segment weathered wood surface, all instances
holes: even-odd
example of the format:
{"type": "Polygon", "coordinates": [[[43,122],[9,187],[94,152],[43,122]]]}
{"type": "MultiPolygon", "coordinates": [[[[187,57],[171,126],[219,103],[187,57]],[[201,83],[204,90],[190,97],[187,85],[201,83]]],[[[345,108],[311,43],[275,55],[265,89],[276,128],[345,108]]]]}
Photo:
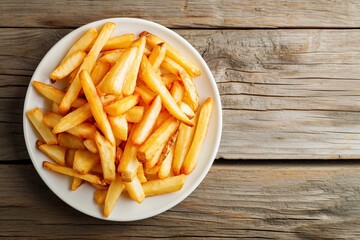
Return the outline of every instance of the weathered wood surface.
{"type": "Polygon", "coordinates": [[[210,172],[198,189],[180,204],[165,213],[149,219],[130,223],[107,222],[88,217],[66,205],[47,188],[31,165],[13,164],[0,164],[0,180],[1,184],[0,199],[0,238],[15,238],[26,237],[26,239],[70,239],[86,237],[86,239],[110,239],[118,237],[159,238],[181,237],[231,239],[237,238],[276,239],[360,239],[360,233],[360,165],[338,164],[331,165],[305,164],[292,165],[276,164],[267,166],[252,164],[225,164],[221,163],[213,166],[210,172]]]}
{"type": "MultiPolygon", "coordinates": [[[[188,30],[176,30],[200,52],[213,72],[221,94],[224,118],[223,133],[218,158],[234,159],[360,159],[360,32],[352,30],[204,30],[200,31],[188,30]]],[[[0,107],[0,144],[7,147],[0,148],[0,159],[5,160],[28,159],[22,136],[22,107],[27,86],[33,72],[40,60],[52,45],[71,30],[63,29],[11,29],[0,29],[0,94],[1,98],[0,107]]]]}
{"type": "Polygon", "coordinates": [[[294,0],[290,1],[278,0],[271,1],[257,0],[215,0],[203,2],[199,1],[178,0],[168,1],[141,1],[125,0],[121,1],[111,0],[95,1],[64,1],[58,0],[45,3],[41,0],[22,1],[2,0],[0,6],[0,27],[55,27],[59,28],[68,27],[76,27],[100,19],[114,17],[129,17],[142,18],[154,21],[169,27],[188,28],[255,28],[300,27],[321,27],[325,28],[338,27],[354,28],[360,26],[360,2],[355,0],[294,0]]]}

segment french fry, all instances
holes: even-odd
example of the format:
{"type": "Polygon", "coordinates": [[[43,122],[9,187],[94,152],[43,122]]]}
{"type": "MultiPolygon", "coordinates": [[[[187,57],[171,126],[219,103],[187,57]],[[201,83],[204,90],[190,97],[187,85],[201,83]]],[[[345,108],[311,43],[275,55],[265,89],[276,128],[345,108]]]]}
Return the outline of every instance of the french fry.
{"type": "Polygon", "coordinates": [[[112,94],[118,95],[122,93],[122,89],[125,78],[128,72],[131,67],[134,60],[138,51],[138,47],[132,47],[124,51],[113,66],[112,66],[110,70],[103,79],[98,85],[98,89],[103,93],[112,94]]]}
{"type": "Polygon", "coordinates": [[[145,196],[141,183],[139,180],[139,179],[136,175],[131,182],[124,182],[125,187],[131,199],[135,200],[136,202],[140,203],[144,200],[145,196]]]}
{"type": "Polygon", "coordinates": [[[123,53],[126,50],[122,49],[118,49],[110,52],[108,52],[102,56],[99,60],[99,62],[106,63],[110,64],[110,66],[114,65],[119,58],[123,53]]]}
{"type": "Polygon", "coordinates": [[[180,81],[174,81],[170,90],[170,92],[172,96],[176,102],[177,103],[181,102],[183,100],[184,94],[184,90],[183,86],[178,82],[180,81]]]}
{"type": "Polygon", "coordinates": [[[165,73],[167,74],[162,74],[161,77],[162,81],[165,85],[167,89],[171,89],[169,88],[171,87],[173,82],[176,81],[182,80],[176,75],[171,73],[165,73]]]}
{"type": "Polygon", "coordinates": [[[68,149],[66,152],[65,160],[66,166],[72,168],[73,166],[73,164],[75,153],[77,149],[68,149]]]}
{"type": "MultiPolygon", "coordinates": [[[[91,73],[100,52],[112,33],[115,27],[115,23],[107,22],[109,23],[105,23],[93,45],[91,49],[81,65],[79,71],[85,70],[91,73]]],[[[69,88],[66,93],[60,104],[59,109],[61,113],[65,113],[69,110],[71,105],[75,100],[78,96],[81,89],[81,84],[80,80],[79,73],[71,83],[69,88]]]]}
{"type": "Polygon", "coordinates": [[[171,171],[173,159],[174,154],[174,150],[173,146],[170,150],[169,155],[168,153],[166,157],[162,162],[162,163],[158,173],[158,177],[161,179],[163,179],[169,176],[171,171]]]}
{"type": "Polygon", "coordinates": [[[147,180],[150,181],[158,179],[158,172],[160,168],[160,166],[158,165],[153,166],[155,167],[149,168],[144,168],[144,173],[147,180]]]}
{"type": "Polygon", "coordinates": [[[87,54],[83,51],[79,51],[74,53],[70,56],[64,61],[52,72],[51,71],[50,78],[53,80],[60,80],[66,77],[73,71],[78,67],[80,66],[84,59],[86,55],[87,54]]]}
{"type": "Polygon", "coordinates": [[[100,156],[101,164],[105,181],[108,183],[112,182],[115,178],[115,158],[116,148],[111,143],[107,141],[105,137],[103,137],[99,132],[95,132],[95,140],[100,156]]]}
{"type": "Polygon", "coordinates": [[[88,72],[84,69],[80,74],[80,78],[82,87],[84,91],[86,97],[89,103],[92,114],[100,129],[103,133],[108,141],[113,145],[115,145],[115,138],[106,114],[103,108],[102,103],[98,95],[95,87],[88,72]]]}
{"type": "Polygon", "coordinates": [[[173,148],[175,144],[178,134],[178,131],[176,131],[169,139],[166,143],[162,151],[161,156],[161,163],[164,160],[173,148]]]}
{"type": "Polygon", "coordinates": [[[145,103],[145,104],[149,105],[155,97],[157,95],[153,92],[143,84],[139,82],[138,82],[136,87],[135,88],[135,93],[138,94],[145,103]]]}
{"type": "Polygon", "coordinates": [[[107,193],[104,204],[104,216],[107,217],[109,216],[117,201],[125,187],[121,179],[120,175],[116,175],[116,177],[111,183],[107,192],[107,193]]]}
{"type": "Polygon", "coordinates": [[[181,102],[178,104],[180,108],[188,117],[192,119],[195,115],[195,114],[191,107],[187,104],[183,102],[181,102]]]}
{"type": "Polygon", "coordinates": [[[59,113],[59,104],[55,102],[52,102],[51,109],[51,111],[55,113],[59,113]]]}
{"type": "Polygon", "coordinates": [[[63,174],[68,176],[80,178],[88,182],[100,185],[105,185],[105,184],[98,176],[91,174],[80,174],[71,168],[61,166],[45,161],[43,163],[43,167],[46,169],[63,174]]]}
{"type": "Polygon", "coordinates": [[[183,165],[181,169],[181,173],[186,174],[186,175],[191,173],[195,167],[199,157],[201,149],[207,133],[211,115],[212,111],[213,101],[211,98],[207,98],[207,99],[203,105],[200,110],[200,113],[193,140],[191,146],[187,155],[183,163],[183,165]]]}
{"type": "Polygon", "coordinates": [[[156,74],[152,68],[152,67],[146,57],[143,57],[140,68],[140,77],[149,87],[152,91],[160,95],[161,97],[162,102],[167,110],[175,117],[179,120],[185,123],[191,127],[193,123],[188,118],[180,109],[177,105],[175,101],[172,97],[168,90],[163,83],[156,74]]]}
{"type": "Polygon", "coordinates": [[[151,52],[146,46],[144,50],[144,54],[147,58],[151,53],[151,52]]]}
{"type": "Polygon", "coordinates": [[[107,74],[111,67],[111,64],[106,62],[102,62],[98,61],[95,65],[91,73],[91,78],[95,86],[97,86],[105,76],[107,74]]]}
{"type": "Polygon", "coordinates": [[[68,82],[70,83],[74,80],[78,73],[80,68],[80,66],[79,66],[71,72],[68,76],[68,82]]]}
{"type": "Polygon", "coordinates": [[[62,166],[65,166],[65,158],[67,149],[64,147],[57,145],[56,145],[43,144],[38,147],[40,151],[41,151],[58,164],[62,166]]]}
{"type": "MultiPolygon", "coordinates": [[[[197,77],[201,75],[201,73],[200,69],[187,59],[177,50],[172,46],[169,44],[167,44],[166,53],[167,57],[168,56],[175,61],[185,69],[189,74],[192,78],[197,77]]],[[[144,31],[139,35],[142,36],[146,36],[147,44],[151,46],[153,48],[158,44],[166,41],[164,41],[158,37],[150,33],[144,31]]]]}
{"type": "Polygon", "coordinates": [[[149,55],[148,59],[150,63],[153,67],[155,71],[156,72],[157,72],[161,64],[164,59],[166,52],[166,43],[164,42],[157,44],[152,50],[151,54],[149,55]]]}
{"type": "Polygon", "coordinates": [[[63,133],[59,133],[58,135],[58,139],[59,145],[67,148],[78,149],[85,149],[85,147],[83,144],[83,140],[80,138],[71,134],[65,132],[63,133]]]}
{"type": "Polygon", "coordinates": [[[162,159],[161,158],[162,152],[166,144],[166,142],[162,144],[161,144],[156,151],[152,156],[147,156],[147,158],[146,159],[142,159],[142,161],[145,161],[144,165],[146,170],[154,168],[155,165],[159,165],[160,167],[162,159]]]}
{"type": "Polygon", "coordinates": [[[107,194],[107,190],[105,190],[97,189],[94,194],[94,199],[97,204],[102,205],[105,201],[106,196],[107,194]]]}
{"type": "MultiPolygon", "coordinates": [[[[122,174],[121,175],[122,179],[127,182],[131,182],[136,175],[139,163],[136,156],[137,152],[137,148],[136,145],[134,145],[132,141],[127,141],[122,155],[120,161],[117,171],[122,174]]],[[[133,130],[130,134],[129,138],[132,138],[133,132],[133,130]]]]}
{"type": "Polygon", "coordinates": [[[158,128],[170,117],[171,117],[170,113],[165,109],[163,109],[160,113],[157,119],[156,120],[155,124],[153,129],[157,129],[158,128]]]}
{"type": "Polygon", "coordinates": [[[79,173],[82,174],[88,173],[100,160],[99,154],[94,154],[87,150],[82,150],[80,149],[76,151],[74,158],[73,165],[73,169],[79,173]]]}
{"type": "Polygon", "coordinates": [[[140,182],[140,183],[144,183],[147,182],[147,179],[146,179],[143,167],[143,164],[139,162],[139,166],[137,172],[137,176],[140,182]]]}
{"type": "Polygon", "coordinates": [[[97,145],[96,144],[94,139],[92,138],[90,138],[85,140],[84,139],[83,144],[86,148],[88,150],[93,153],[98,153],[97,145]]]}
{"type": "Polygon", "coordinates": [[[150,134],[153,128],[157,118],[158,117],[162,107],[161,100],[160,96],[157,96],[146,110],[142,119],[136,127],[135,127],[133,135],[131,139],[132,140],[134,144],[141,145],[147,138],[150,134]]]}
{"type": "Polygon", "coordinates": [[[135,106],[124,113],[126,114],[124,114],[127,121],[128,122],[136,123],[140,122],[143,117],[144,113],[144,107],[142,106],[135,106]]]}
{"type": "Polygon", "coordinates": [[[109,116],[108,119],[115,137],[121,140],[126,141],[128,136],[128,126],[126,118],[124,115],[120,115],[115,117],[109,116]]]}
{"type": "Polygon", "coordinates": [[[166,121],[156,130],[152,133],[144,143],[140,146],[138,150],[137,157],[142,160],[147,160],[151,158],[159,148],[161,146],[168,141],[170,137],[174,134],[177,129],[179,125],[179,123],[173,116],[166,121]]]}
{"type": "Polygon", "coordinates": [[[71,190],[74,191],[78,189],[78,187],[79,187],[81,186],[83,182],[81,178],[74,177],[71,185],[71,190]]]}
{"type": "Polygon", "coordinates": [[[142,184],[143,189],[146,197],[157,195],[165,194],[178,191],[182,188],[185,183],[186,179],[186,175],[178,175],[180,176],[175,176],[166,178],[164,179],[152,180],[142,184]]]}
{"type": "Polygon", "coordinates": [[[26,114],[28,118],[40,135],[47,144],[56,144],[59,142],[58,141],[55,134],[52,133],[51,129],[47,126],[43,120],[43,114],[39,108],[36,108],[29,110],[26,114]]]}
{"type": "Polygon", "coordinates": [[[121,157],[123,153],[123,151],[120,147],[116,147],[116,153],[115,162],[116,166],[118,166],[120,162],[121,157]]]}
{"type": "Polygon", "coordinates": [[[133,34],[125,34],[123,35],[111,38],[107,41],[105,45],[102,49],[102,51],[106,51],[118,49],[125,48],[129,47],[131,44],[135,39],[135,35],[133,34]]]}
{"type": "Polygon", "coordinates": [[[137,95],[132,95],[124,98],[115,102],[104,107],[104,109],[109,115],[114,116],[118,116],[125,113],[125,112],[129,110],[137,104],[138,104],[140,99],[139,95],[135,94],[137,95]]]}
{"type": "Polygon", "coordinates": [[[135,89],[140,65],[145,47],[146,42],[145,37],[141,37],[132,45],[138,47],[138,52],[137,50],[136,56],[127,74],[123,85],[122,92],[124,96],[128,96],[133,94],[135,89]]]}

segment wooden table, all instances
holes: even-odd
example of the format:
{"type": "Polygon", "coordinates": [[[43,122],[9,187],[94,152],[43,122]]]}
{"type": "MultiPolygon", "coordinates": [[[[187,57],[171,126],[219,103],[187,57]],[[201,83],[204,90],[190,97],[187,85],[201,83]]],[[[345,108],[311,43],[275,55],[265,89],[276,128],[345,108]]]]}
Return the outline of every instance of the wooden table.
{"type": "Polygon", "coordinates": [[[201,3],[197,1],[112,1],[9,1],[1,0],[0,5],[0,177],[0,238],[49,239],[114,239],[119,237],[158,238],[182,237],[186,238],[325,239],[331,238],[360,239],[360,151],[360,2],[348,0],[317,0],[271,1],[251,0],[233,1],[217,0],[201,3]],[[32,165],[25,147],[22,128],[22,112],[25,92],[34,70],[45,53],[61,38],[74,29],[89,22],[108,17],[136,17],[154,21],[173,29],[191,43],[201,54],[213,72],[222,98],[224,123],[221,145],[214,164],[204,181],[187,199],[169,211],[147,220],[125,223],[109,222],[91,218],[73,209],[60,200],[45,186],[32,165]]]}

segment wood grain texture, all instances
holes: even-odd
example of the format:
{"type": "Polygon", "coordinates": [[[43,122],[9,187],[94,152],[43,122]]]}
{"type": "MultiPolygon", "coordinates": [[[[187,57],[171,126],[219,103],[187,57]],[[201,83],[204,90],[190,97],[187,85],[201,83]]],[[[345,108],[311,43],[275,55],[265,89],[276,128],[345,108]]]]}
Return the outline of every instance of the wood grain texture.
{"type": "Polygon", "coordinates": [[[359,205],[360,195],[360,165],[335,164],[331,166],[327,165],[309,164],[291,165],[277,164],[270,166],[258,164],[215,164],[199,188],[180,204],[165,213],[146,220],[124,223],[108,222],[91,218],[69,207],[53,194],[40,179],[32,165],[0,164],[0,224],[1,228],[0,237],[4,238],[49,239],[110,239],[118,237],[128,238],[133,237],[146,239],[153,238],[170,238],[174,237],[228,239],[240,238],[273,239],[360,239],[360,209],[359,205]]]}
{"type": "MultiPolygon", "coordinates": [[[[360,90],[360,32],[351,30],[176,30],[200,52],[213,72],[222,98],[224,122],[222,140],[217,158],[235,159],[358,159],[360,155],[360,90]]],[[[0,29],[0,98],[0,110],[5,114],[0,114],[0,143],[6,144],[7,148],[1,148],[0,160],[26,159],[27,155],[23,141],[18,141],[22,132],[22,107],[27,85],[34,70],[41,59],[52,45],[71,30],[63,29],[0,29]],[[18,139],[11,143],[14,131],[18,139]]]]}
{"type": "Polygon", "coordinates": [[[64,1],[58,0],[47,3],[41,0],[25,1],[2,0],[0,8],[0,27],[41,27],[50,28],[77,27],[96,20],[114,17],[132,17],[152,20],[168,27],[185,28],[264,28],[291,27],[352,28],[360,26],[360,2],[352,0],[295,0],[291,1],[279,0],[270,1],[262,0],[244,0],[240,1],[214,0],[205,2],[184,0],[162,1],[148,1],[144,0],[138,1],[127,0],[121,1],[89,1],[64,1]]]}

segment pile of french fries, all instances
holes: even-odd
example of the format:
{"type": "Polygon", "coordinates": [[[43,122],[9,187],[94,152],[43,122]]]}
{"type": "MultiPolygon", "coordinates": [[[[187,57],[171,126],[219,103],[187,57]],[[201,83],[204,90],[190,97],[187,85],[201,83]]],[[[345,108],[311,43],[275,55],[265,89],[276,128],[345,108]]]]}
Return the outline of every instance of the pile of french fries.
{"type": "Polygon", "coordinates": [[[208,128],[214,100],[209,98],[200,106],[199,97],[193,79],[201,74],[199,69],[172,46],[150,32],[142,32],[137,39],[134,33],[111,37],[116,24],[109,22],[104,24],[99,32],[94,28],[87,31],[70,49],[57,67],[50,73],[51,82],[62,81],[68,85],[62,90],[38,81],[32,81],[33,85],[39,93],[51,102],[51,110],[44,114],[38,107],[27,111],[27,116],[41,137],[36,144],[39,150],[48,156],[53,162],[43,161],[43,168],[72,177],[71,190],[75,190],[84,182],[88,182],[96,188],[94,196],[95,201],[104,207],[103,214],[108,217],[122,192],[127,192],[130,198],[141,204],[145,197],[179,191],[185,183],[186,176],[192,172],[196,165],[208,128]]]}

